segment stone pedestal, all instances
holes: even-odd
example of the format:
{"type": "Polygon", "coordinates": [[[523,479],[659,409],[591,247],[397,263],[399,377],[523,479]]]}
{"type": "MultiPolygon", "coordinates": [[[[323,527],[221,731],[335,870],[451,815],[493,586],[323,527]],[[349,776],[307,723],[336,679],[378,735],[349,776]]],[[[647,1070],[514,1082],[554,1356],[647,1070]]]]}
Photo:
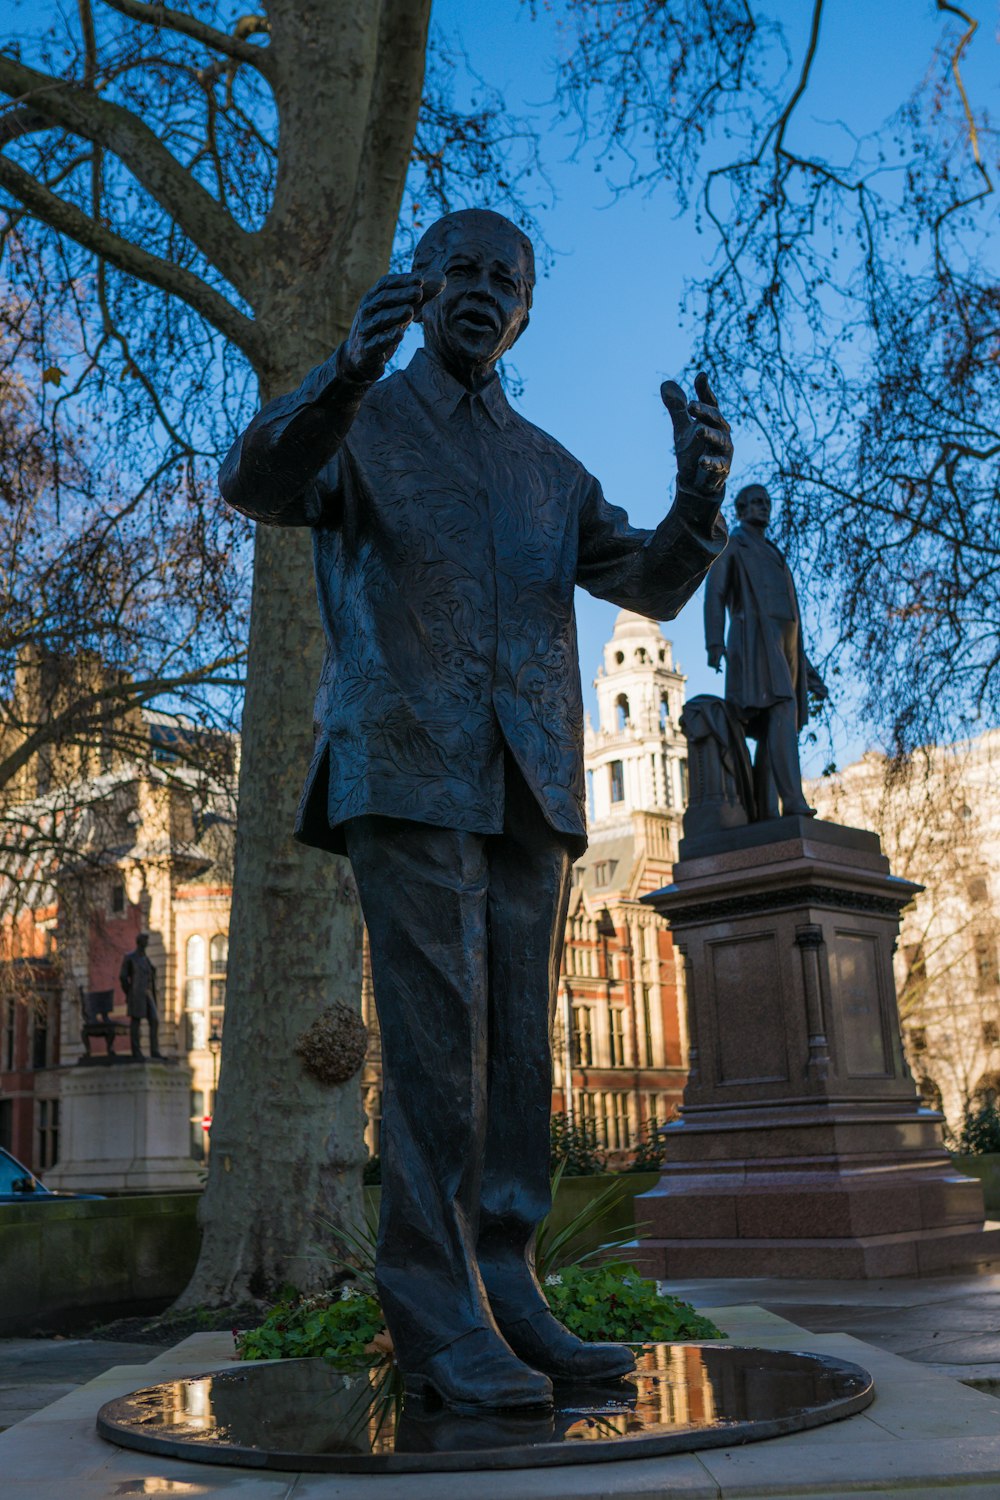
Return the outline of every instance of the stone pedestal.
{"type": "Polygon", "coordinates": [[[191,1069],[185,1064],[122,1062],[107,1065],[70,1067],[61,1071],[60,1162],[45,1174],[46,1186],[63,1190],[98,1192],[195,1190],[200,1186],[199,1168],[189,1155],[191,1069]]]}
{"type": "Polygon", "coordinates": [[[921,1107],[902,1051],[892,964],[900,911],[921,888],[892,876],[876,835],[810,819],[784,818],[683,842],[672,885],[643,898],[667,918],[685,967],[691,1065],[680,1121],[666,1128],[666,1164],[658,1187],[636,1199],[636,1221],[649,1223],[638,1263],[644,1274],[671,1277],[738,1276],[875,1277],[930,1274],[1000,1263],[1000,1224],[985,1224],[981,1186],[953,1170],[942,1143],[942,1116],[921,1107]]]}

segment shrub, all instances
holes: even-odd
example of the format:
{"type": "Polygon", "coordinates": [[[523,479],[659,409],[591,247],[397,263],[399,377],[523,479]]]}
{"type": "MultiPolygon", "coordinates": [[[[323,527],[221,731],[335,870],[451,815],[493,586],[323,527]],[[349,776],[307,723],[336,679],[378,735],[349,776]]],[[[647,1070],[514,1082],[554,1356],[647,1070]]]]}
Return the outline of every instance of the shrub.
{"type": "Polygon", "coordinates": [[[659,1292],[656,1282],[639,1277],[627,1263],[611,1262],[598,1265],[576,1264],[544,1279],[545,1295],[554,1314],[569,1330],[581,1338],[592,1341],[629,1342],[717,1339],[724,1336],[711,1321],[680,1300],[659,1292]]]}
{"type": "Polygon", "coordinates": [[[661,1133],[662,1127],[654,1117],[643,1123],[639,1138],[633,1150],[631,1161],[620,1169],[623,1173],[637,1173],[659,1171],[663,1164],[665,1149],[661,1133]]]}
{"type": "Polygon", "coordinates": [[[550,1118],[550,1170],[553,1175],[562,1167],[562,1175],[569,1177],[599,1174],[605,1170],[606,1154],[599,1146],[594,1121],[584,1119],[571,1121],[564,1112],[556,1112],[550,1118]]]}
{"type": "Polygon", "coordinates": [[[1000,1113],[996,1101],[987,1101],[976,1104],[970,1102],[966,1106],[958,1132],[951,1135],[950,1146],[958,1154],[974,1155],[1000,1152],[1000,1113]]]}
{"type": "Polygon", "coordinates": [[[385,1328],[379,1303],[375,1297],[345,1286],[327,1295],[286,1300],[273,1307],[260,1327],[235,1334],[238,1358],[248,1360],[305,1357],[322,1357],[341,1369],[353,1369],[377,1362],[384,1352],[374,1341],[385,1328]]]}
{"type": "MultiPolygon", "coordinates": [[[[599,1265],[574,1264],[545,1278],[544,1293],[555,1316],[576,1336],[591,1341],[632,1342],[716,1339],[725,1336],[691,1306],[658,1290],[655,1282],[641,1278],[624,1262],[599,1265]]],[[[237,1355],[244,1360],[301,1357],[322,1357],[339,1369],[350,1370],[387,1362],[392,1349],[376,1298],[345,1286],[336,1294],[282,1302],[271,1310],[262,1326],[236,1335],[237,1355]]]]}

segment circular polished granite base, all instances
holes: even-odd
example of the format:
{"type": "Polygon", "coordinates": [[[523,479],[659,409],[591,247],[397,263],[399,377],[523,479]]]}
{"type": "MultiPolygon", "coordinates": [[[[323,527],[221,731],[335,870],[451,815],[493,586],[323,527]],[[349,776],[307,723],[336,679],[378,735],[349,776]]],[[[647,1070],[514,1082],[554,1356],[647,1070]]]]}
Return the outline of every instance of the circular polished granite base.
{"type": "Polygon", "coordinates": [[[554,1409],[469,1415],[402,1394],[398,1376],[390,1366],[345,1376],[317,1358],[246,1365],[144,1388],[100,1408],[98,1433],[115,1444],[196,1462],[253,1466],[289,1471],[388,1472],[521,1468],[644,1457],[745,1443],[827,1423],[862,1411],[875,1397],[871,1376],[861,1367],[825,1356],[713,1344],[651,1344],[638,1349],[635,1375],[603,1385],[556,1386],[554,1409]]]}

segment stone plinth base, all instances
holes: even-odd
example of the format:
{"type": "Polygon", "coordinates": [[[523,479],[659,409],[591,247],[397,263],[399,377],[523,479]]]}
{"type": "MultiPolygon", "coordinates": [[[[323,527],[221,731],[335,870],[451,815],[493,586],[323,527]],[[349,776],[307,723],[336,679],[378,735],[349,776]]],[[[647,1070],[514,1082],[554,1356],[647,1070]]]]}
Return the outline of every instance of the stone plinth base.
{"type": "Polygon", "coordinates": [[[199,1168],[189,1155],[191,1070],[186,1064],[134,1063],[119,1062],[112,1067],[76,1067],[63,1070],[60,1081],[61,1118],[59,1163],[45,1174],[46,1185],[55,1189],[90,1192],[196,1190],[199,1185],[199,1168]]]}
{"type": "Polygon", "coordinates": [[[666,1165],[658,1187],[636,1199],[636,1223],[646,1223],[638,1266],[658,1277],[756,1276],[861,1278],[931,1274],[1000,1264],[1000,1224],[985,1224],[980,1183],[956,1173],[943,1147],[940,1114],[921,1108],[901,1046],[892,963],[900,910],[920,888],[892,877],[874,835],[796,817],[734,831],[732,849],[686,839],[673,885],[645,899],[667,918],[684,961],[688,995],[690,1070],[681,1120],[665,1129],[666,1165]]]}

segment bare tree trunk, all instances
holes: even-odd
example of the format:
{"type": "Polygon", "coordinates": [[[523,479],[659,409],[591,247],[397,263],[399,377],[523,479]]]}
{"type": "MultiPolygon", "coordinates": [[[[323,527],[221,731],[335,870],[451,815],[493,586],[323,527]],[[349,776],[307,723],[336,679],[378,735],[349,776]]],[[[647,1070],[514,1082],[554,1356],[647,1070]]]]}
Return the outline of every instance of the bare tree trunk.
{"type": "MultiPolygon", "coordinates": [[[[198,1267],[178,1306],[213,1304],[272,1294],[286,1282],[306,1291],[327,1283],[324,1220],[359,1221],[363,1143],[359,1078],[329,1088],[306,1076],[293,1049],[297,1038],[324,1009],[337,999],[360,1009],[361,921],[348,862],[293,843],[290,829],[312,748],[312,703],[323,652],[308,532],[258,529],[243,742],[224,1058],[213,1125],[209,1178],[200,1213],[204,1234],[198,1267]]],[[[362,0],[351,5],[315,0],[271,9],[275,91],[282,122],[281,171],[272,214],[263,232],[257,324],[266,332],[267,363],[261,374],[264,397],[292,388],[307,370],[335,348],[362,291],[386,269],[419,105],[429,0],[362,0]]]]}

